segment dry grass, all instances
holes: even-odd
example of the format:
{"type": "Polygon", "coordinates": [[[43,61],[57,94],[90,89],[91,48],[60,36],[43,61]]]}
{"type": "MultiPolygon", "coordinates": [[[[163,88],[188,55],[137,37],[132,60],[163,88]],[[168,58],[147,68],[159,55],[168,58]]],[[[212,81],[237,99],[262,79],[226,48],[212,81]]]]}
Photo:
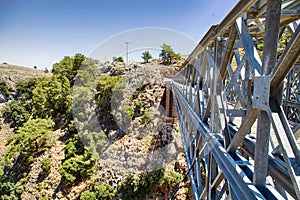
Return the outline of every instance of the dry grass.
{"type": "Polygon", "coordinates": [[[43,70],[33,69],[26,67],[12,65],[6,64],[0,64],[0,80],[2,80],[6,82],[11,86],[14,86],[17,82],[21,81],[25,81],[31,78],[38,77],[50,76],[51,74],[50,72],[46,73],[43,70]]]}

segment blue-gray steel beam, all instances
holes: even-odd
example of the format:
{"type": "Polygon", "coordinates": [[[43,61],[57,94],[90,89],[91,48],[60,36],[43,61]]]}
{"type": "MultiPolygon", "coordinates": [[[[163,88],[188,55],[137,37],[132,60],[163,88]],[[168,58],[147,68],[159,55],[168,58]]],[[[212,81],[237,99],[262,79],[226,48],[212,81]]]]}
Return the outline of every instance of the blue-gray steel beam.
{"type": "Polygon", "coordinates": [[[273,71],[273,74],[271,80],[271,87],[275,87],[279,85],[283,82],[284,79],[292,69],[300,55],[300,24],[292,36],[291,40],[281,56],[275,67],[273,71]]]}
{"type": "MultiPolygon", "coordinates": [[[[235,48],[244,48],[248,56],[244,56],[242,60],[246,57],[248,61],[245,65],[237,65],[244,68],[250,63],[252,67],[257,69],[261,74],[269,76],[272,70],[274,71],[272,75],[272,80],[265,81],[260,87],[267,85],[271,82],[271,87],[277,87],[282,82],[284,78],[291,69],[299,55],[300,47],[299,43],[300,38],[299,31],[299,26],[296,30],[288,46],[283,53],[280,60],[277,64],[274,70],[273,69],[276,62],[276,47],[278,40],[279,25],[282,34],[286,24],[295,21],[295,14],[292,19],[282,18],[281,23],[273,22],[280,20],[280,13],[289,14],[293,14],[295,5],[299,5],[299,1],[291,1],[290,6],[284,7],[285,11],[279,9],[279,13],[269,10],[276,7],[278,12],[278,5],[275,4],[280,1],[276,0],[273,6],[270,0],[263,0],[259,1],[240,1],[237,5],[218,26],[213,26],[203,38],[183,65],[189,67],[184,69],[180,74],[185,74],[183,83],[177,75],[175,80],[185,84],[184,86],[179,86],[184,92],[185,99],[189,99],[190,104],[186,104],[192,108],[190,109],[181,104],[180,112],[183,108],[186,118],[191,123],[186,123],[186,127],[195,126],[202,135],[202,133],[199,128],[199,124],[195,122],[195,118],[190,113],[191,109],[199,117],[199,112],[193,110],[196,99],[187,98],[192,96],[194,89],[189,86],[191,82],[193,87],[196,75],[195,68],[193,72],[193,67],[197,68],[197,74],[200,78],[201,84],[197,83],[196,90],[204,90],[203,85],[208,77],[202,75],[210,70],[206,69],[211,66],[210,57],[203,56],[206,49],[208,54],[212,52],[210,48],[217,38],[225,33],[226,30],[235,30],[235,21],[245,13],[249,11],[246,21],[240,20],[239,34],[239,38],[244,43],[243,47],[237,47],[237,41],[232,48],[234,37],[230,37],[227,42],[229,45],[225,51],[223,59],[221,63],[222,75],[223,76],[223,70],[225,70],[224,74],[229,73],[232,79],[237,79],[234,88],[241,88],[238,82],[239,77],[233,77],[231,70],[224,67],[234,53],[229,52],[235,48]],[[254,35],[259,37],[263,35],[266,30],[265,37],[266,36],[263,57],[263,64],[259,63],[258,55],[255,56],[255,51],[251,53],[254,47],[252,41],[254,35]],[[267,20],[265,28],[258,17],[262,18],[266,17],[267,20]],[[253,28],[245,26],[254,21],[257,25],[253,28]],[[199,55],[204,58],[202,62],[200,61],[198,66],[199,55]],[[248,10],[256,2],[255,6],[248,10]],[[259,29],[259,33],[253,32],[259,29]],[[251,30],[250,34],[247,30],[251,30]]],[[[296,191],[290,184],[291,179],[286,179],[281,176],[277,168],[273,168],[268,165],[268,152],[267,148],[268,138],[270,126],[265,110],[269,110],[268,101],[269,101],[268,94],[270,90],[258,93],[255,91],[251,91],[251,81],[245,86],[249,89],[243,90],[243,96],[248,104],[250,103],[253,107],[250,113],[259,113],[259,118],[256,145],[257,151],[252,156],[255,160],[254,179],[255,183],[260,187],[264,193],[265,181],[267,174],[266,169],[268,168],[269,172],[276,181],[281,187],[286,188],[293,197],[298,188],[296,185],[296,191]],[[260,98],[259,93],[265,97],[263,101],[252,102],[251,99],[260,98]],[[260,109],[264,111],[257,111],[260,109]]],[[[252,126],[252,122],[257,118],[255,116],[244,119],[240,128],[240,132],[233,138],[231,146],[227,149],[234,155],[235,151],[242,144],[248,129],[252,126]]],[[[207,98],[206,106],[202,106],[202,120],[197,119],[202,122],[203,127],[207,128],[203,121],[207,123],[211,110],[210,106],[211,102],[211,97],[207,98]]],[[[252,79],[249,69],[245,77],[248,80],[252,79]]],[[[197,99],[200,94],[200,100],[203,105],[203,98],[201,98],[201,92],[197,91],[197,99]]],[[[189,144],[195,144],[193,137],[189,137],[189,144]]],[[[249,108],[246,104],[241,106],[245,109],[249,108]]],[[[218,159],[216,160],[220,168],[221,165],[218,159]]],[[[232,191],[232,185],[227,188],[232,191]]],[[[176,95],[181,103],[180,96],[176,95]]],[[[284,159],[289,162],[288,156],[284,159]]],[[[236,62],[239,63],[241,59],[237,59],[236,62]]],[[[196,147],[190,150],[194,152],[196,147]]],[[[188,152],[189,156],[193,152],[188,152]]],[[[285,3],[290,1],[281,1],[285,3]]],[[[195,134],[195,131],[189,133],[195,134]]],[[[212,119],[208,122],[211,124],[212,119]]],[[[284,17],[292,17],[287,15],[284,17]]],[[[239,70],[237,74],[241,74],[239,70]]],[[[213,92],[215,96],[217,92],[213,92]]],[[[209,89],[213,86],[208,86],[209,89]]],[[[290,171],[289,166],[287,171],[290,171]]],[[[253,83],[257,85],[256,81],[253,83]]],[[[202,196],[205,192],[203,190],[202,196]]],[[[240,98],[240,92],[238,97],[240,98]]]]}
{"type": "MultiPolygon", "coordinates": [[[[265,25],[264,44],[263,51],[262,70],[262,74],[266,76],[270,75],[275,66],[276,60],[278,40],[279,35],[280,23],[281,0],[267,0],[266,20],[265,25]]],[[[254,177],[253,179],[254,183],[261,192],[264,192],[266,187],[266,182],[268,162],[269,141],[271,124],[268,112],[264,110],[260,110],[258,114],[257,132],[256,135],[256,148],[254,160],[254,177]]],[[[267,86],[261,85],[262,88],[267,86]]],[[[269,84],[266,80],[265,84],[269,84]]]]}
{"type": "Polygon", "coordinates": [[[257,0],[240,0],[237,4],[230,12],[221,23],[217,26],[212,26],[211,28],[199,43],[187,59],[183,65],[185,65],[184,66],[192,61],[199,53],[203,51],[203,48],[208,46],[215,40],[226,30],[235,22],[237,18],[247,11],[257,0]]]}
{"type": "MultiPolygon", "coordinates": [[[[201,120],[197,114],[190,106],[180,92],[175,83],[172,84],[174,99],[176,98],[177,103],[177,107],[181,107],[181,109],[185,109],[188,116],[188,120],[191,120],[200,133],[204,140],[207,141],[207,144],[217,162],[220,169],[224,174],[229,183],[236,195],[240,199],[265,199],[263,196],[256,188],[240,168],[226,151],[223,146],[219,143],[218,139],[211,135],[208,128],[201,120]]],[[[177,108],[178,113],[177,113],[180,117],[182,113],[177,108]]],[[[179,124],[184,123],[179,121],[179,124]]],[[[190,163],[187,164],[190,165],[190,163]]]]}

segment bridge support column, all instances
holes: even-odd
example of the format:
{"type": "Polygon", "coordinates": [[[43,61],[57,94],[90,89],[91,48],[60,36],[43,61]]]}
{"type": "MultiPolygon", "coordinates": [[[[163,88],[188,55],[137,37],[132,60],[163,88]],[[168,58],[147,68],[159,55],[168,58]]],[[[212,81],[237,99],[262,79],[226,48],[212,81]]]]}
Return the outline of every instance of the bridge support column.
{"type": "Polygon", "coordinates": [[[164,96],[165,100],[165,104],[164,106],[166,114],[167,119],[167,123],[175,123],[177,122],[176,119],[177,118],[175,105],[174,104],[173,95],[170,83],[168,83],[167,82],[164,96]]]}
{"type": "MultiPolygon", "coordinates": [[[[281,0],[267,0],[267,8],[264,39],[263,57],[262,66],[262,72],[264,76],[269,76],[274,68],[276,63],[277,47],[278,40],[279,34],[280,22],[281,4],[281,0]]],[[[271,125],[270,119],[268,113],[264,110],[260,110],[258,114],[258,120],[256,146],[255,154],[254,177],[253,176],[255,186],[263,193],[264,193],[266,186],[266,182],[268,163],[268,157],[270,130],[271,125]]],[[[266,102],[269,106],[269,95],[268,93],[266,102]]],[[[270,82],[266,78],[265,84],[269,85],[270,82]]],[[[259,87],[266,87],[266,85],[262,85],[259,87]]]]}

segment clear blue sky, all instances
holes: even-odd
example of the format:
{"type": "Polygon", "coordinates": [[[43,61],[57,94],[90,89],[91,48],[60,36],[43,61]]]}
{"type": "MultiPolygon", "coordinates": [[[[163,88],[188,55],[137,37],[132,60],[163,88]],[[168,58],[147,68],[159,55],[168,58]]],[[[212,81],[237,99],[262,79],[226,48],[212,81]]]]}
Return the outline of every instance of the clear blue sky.
{"type": "Polygon", "coordinates": [[[180,32],[190,37],[197,42],[202,38],[211,25],[220,23],[221,21],[239,0],[125,0],[36,0],[0,0],[0,63],[6,62],[29,67],[37,66],[42,69],[46,67],[51,70],[52,64],[61,60],[66,54],[71,56],[78,52],[87,55],[101,43],[113,35],[132,29],[146,27],[158,27],[170,29],[180,32]]]}

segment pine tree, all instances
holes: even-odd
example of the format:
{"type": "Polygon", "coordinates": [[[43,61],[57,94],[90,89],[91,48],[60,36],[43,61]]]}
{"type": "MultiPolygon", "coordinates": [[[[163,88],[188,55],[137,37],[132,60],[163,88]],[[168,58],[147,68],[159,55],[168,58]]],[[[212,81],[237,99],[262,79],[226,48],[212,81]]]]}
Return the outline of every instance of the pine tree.
{"type": "Polygon", "coordinates": [[[148,63],[149,60],[152,59],[152,55],[148,52],[150,51],[144,51],[146,52],[142,52],[142,58],[144,61],[144,62],[148,63]]]}
{"type": "Polygon", "coordinates": [[[164,43],[163,44],[161,47],[162,49],[160,55],[159,53],[159,57],[162,57],[164,65],[165,64],[171,64],[174,59],[177,60],[175,59],[180,59],[180,55],[174,52],[170,45],[168,45],[164,43]]]}

